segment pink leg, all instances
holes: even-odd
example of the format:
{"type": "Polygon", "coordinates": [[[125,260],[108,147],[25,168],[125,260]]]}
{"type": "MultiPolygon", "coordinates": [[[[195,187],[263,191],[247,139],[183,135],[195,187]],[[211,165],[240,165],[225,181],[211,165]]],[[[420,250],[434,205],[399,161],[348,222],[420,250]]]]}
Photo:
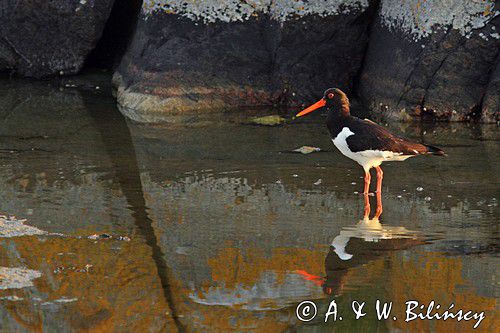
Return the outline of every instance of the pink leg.
{"type": "Polygon", "coordinates": [[[364,185],[364,190],[363,194],[367,194],[369,193],[369,189],[371,178],[371,176],[369,170],[367,170],[366,172],[365,170],[364,185]]]}
{"type": "Polygon", "coordinates": [[[371,210],[369,199],[369,198],[368,194],[364,194],[364,219],[369,219],[370,210],[371,210]]]}
{"type": "Polygon", "coordinates": [[[381,196],[381,192],[379,191],[377,191],[376,196],[377,201],[377,205],[376,212],[374,218],[379,219],[383,211],[382,200],[381,196]]]}
{"type": "Polygon", "coordinates": [[[378,166],[376,167],[377,175],[377,193],[381,193],[382,191],[382,186],[383,172],[380,166],[378,166]]]}

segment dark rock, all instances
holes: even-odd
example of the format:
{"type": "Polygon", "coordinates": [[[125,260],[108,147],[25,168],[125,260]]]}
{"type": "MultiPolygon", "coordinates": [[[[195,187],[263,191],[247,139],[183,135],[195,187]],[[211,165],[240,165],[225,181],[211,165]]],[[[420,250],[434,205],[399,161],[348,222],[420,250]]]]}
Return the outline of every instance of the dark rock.
{"type": "Polygon", "coordinates": [[[27,1],[5,0],[0,3],[0,71],[11,70],[20,75],[34,77],[41,77],[59,74],[75,74],[81,69],[88,54],[94,47],[100,37],[113,4],[114,0],[56,0],[52,1],[32,0],[27,1]]]}
{"type": "Polygon", "coordinates": [[[374,1],[349,1],[339,0],[332,3],[318,3],[274,1],[263,1],[252,6],[246,3],[234,0],[199,2],[152,0],[145,2],[132,42],[115,76],[118,103],[125,114],[138,121],[158,121],[166,114],[170,115],[187,111],[217,110],[248,106],[293,105],[314,100],[328,87],[337,86],[349,92],[361,64],[367,41],[367,28],[375,8],[374,1]]]}
{"type": "Polygon", "coordinates": [[[485,96],[484,96],[482,112],[482,121],[486,123],[494,123],[500,121],[500,53],[497,57],[496,65],[491,73],[490,78],[485,96]]]}
{"type": "Polygon", "coordinates": [[[413,117],[452,121],[464,121],[480,118],[482,100],[487,88],[491,71],[500,47],[500,37],[497,29],[500,18],[494,1],[474,2],[466,0],[451,2],[428,2],[417,0],[407,1],[403,3],[393,0],[382,0],[377,17],[372,28],[366,59],[360,80],[360,94],[365,104],[381,116],[391,119],[405,120],[413,117]]]}

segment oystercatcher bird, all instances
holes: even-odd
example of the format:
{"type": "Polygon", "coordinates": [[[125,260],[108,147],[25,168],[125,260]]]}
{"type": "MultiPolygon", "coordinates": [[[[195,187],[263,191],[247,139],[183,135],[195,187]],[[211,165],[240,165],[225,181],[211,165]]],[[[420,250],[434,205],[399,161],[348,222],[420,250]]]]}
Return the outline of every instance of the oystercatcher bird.
{"type": "Polygon", "coordinates": [[[328,111],[326,123],[334,144],[342,154],[355,161],[363,167],[365,172],[364,194],[368,194],[371,179],[370,168],[377,168],[377,192],[381,192],[383,172],[380,166],[384,161],[403,161],[411,157],[419,155],[445,155],[444,151],[433,146],[417,143],[391,133],[385,128],[368,119],[361,119],[350,115],[350,105],[349,100],[345,93],[335,87],[326,90],[323,96],[319,101],[298,113],[295,117],[300,117],[325,106],[328,111]]]}

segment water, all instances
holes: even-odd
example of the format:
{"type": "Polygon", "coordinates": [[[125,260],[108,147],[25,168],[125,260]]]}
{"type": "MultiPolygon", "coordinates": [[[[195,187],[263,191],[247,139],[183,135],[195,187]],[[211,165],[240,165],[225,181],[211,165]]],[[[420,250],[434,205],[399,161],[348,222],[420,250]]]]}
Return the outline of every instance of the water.
{"type": "Polygon", "coordinates": [[[427,305],[432,299],[446,307],[452,302],[462,309],[486,312],[478,331],[493,332],[497,304],[498,184],[498,141],[497,126],[449,125],[395,125],[391,127],[411,137],[444,147],[449,157],[418,158],[386,165],[380,222],[375,219],[378,198],[371,197],[371,215],[364,220],[364,198],[355,192],[363,190],[362,169],[335,151],[320,116],[279,127],[260,127],[241,124],[247,113],[206,115],[200,119],[184,119],[181,124],[146,126],[127,121],[118,113],[103,81],[100,91],[76,77],[77,88],[60,88],[58,84],[3,80],[0,84],[0,215],[16,217],[0,219],[0,323],[2,331],[232,331],[248,332],[309,331],[470,331],[474,321],[404,321],[405,301],[415,299],[427,305]],[[335,298],[344,320],[325,323],[322,315],[307,323],[296,320],[295,307],[303,300],[315,301],[320,315],[325,313],[331,300],[335,298]],[[373,311],[376,300],[393,301],[395,320],[377,321],[373,311]],[[367,316],[356,321],[349,306],[353,300],[366,301],[367,316]],[[287,153],[305,144],[322,148],[323,152],[307,155],[287,153]]]}

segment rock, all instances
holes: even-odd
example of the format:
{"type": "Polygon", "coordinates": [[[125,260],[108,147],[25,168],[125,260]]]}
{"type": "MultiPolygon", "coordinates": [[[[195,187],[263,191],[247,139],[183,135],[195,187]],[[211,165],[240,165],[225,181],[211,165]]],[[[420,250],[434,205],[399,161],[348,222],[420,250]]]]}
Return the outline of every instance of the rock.
{"type": "Polygon", "coordinates": [[[493,0],[481,1],[458,0],[434,1],[411,0],[403,2],[392,0],[382,0],[378,13],[370,34],[370,42],[360,80],[360,94],[364,103],[377,113],[388,119],[404,120],[409,115],[413,118],[427,118],[450,121],[462,121],[480,118],[482,100],[487,88],[491,71],[500,47],[500,36],[496,27],[500,21],[499,10],[499,3],[493,0]]]}
{"type": "Polygon", "coordinates": [[[367,31],[371,16],[375,10],[374,1],[362,0],[351,1],[337,0],[328,2],[310,1],[265,0],[250,3],[233,0],[196,2],[181,0],[145,0],[138,24],[130,46],[117,70],[122,79],[114,79],[117,84],[117,99],[123,113],[134,119],[144,121],[155,121],[160,114],[183,113],[189,111],[201,111],[230,109],[248,106],[279,105],[293,105],[316,100],[327,87],[337,86],[349,92],[352,88],[354,79],[360,68],[367,42],[367,31]]]}
{"type": "Polygon", "coordinates": [[[320,152],[321,150],[320,148],[308,146],[303,146],[301,147],[293,150],[293,152],[295,152],[305,154],[309,154],[315,152],[320,152]]]}
{"type": "Polygon", "coordinates": [[[0,6],[0,57],[0,71],[11,70],[20,75],[38,78],[58,74],[62,75],[75,74],[81,69],[87,56],[97,43],[100,37],[112,7],[114,0],[96,0],[88,1],[66,0],[43,1],[37,0],[29,1],[1,1],[0,6]]]}
{"type": "Polygon", "coordinates": [[[94,234],[87,237],[88,239],[95,240],[104,239],[108,239],[112,238],[112,236],[108,234],[104,233],[102,234],[94,234]]]}
{"type": "Polygon", "coordinates": [[[494,69],[491,74],[486,93],[483,100],[483,105],[481,117],[482,122],[487,123],[496,123],[500,121],[500,52],[497,58],[496,65],[494,69]]]}
{"type": "Polygon", "coordinates": [[[249,121],[249,124],[265,126],[275,126],[283,124],[285,122],[285,118],[282,117],[278,115],[271,115],[267,116],[251,118],[249,121]]]}
{"type": "Polygon", "coordinates": [[[26,220],[24,219],[20,220],[12,216],[7,217],[7,216],[0,215],[0,238],[6,238],[27,236],[38,235],[44,235],[48,233],[35,227],[31,226],[25,224],[26,220]]]}
{"type": "Polygon", "coordinates": [[[6,296],[0,297],[0,300],[12,301],[15,302],[24,300],[24,298],[19,297],[15,295],[11,295],[13,296],[6,296]]]}
{"type": "Polygon", "coordinates": [[[40,278],[42,275],[39,271],[18,267],[0,267],[0,290],[14,289],[18,289],[25,288],[33,286],[33,280],[40,278]]]}

